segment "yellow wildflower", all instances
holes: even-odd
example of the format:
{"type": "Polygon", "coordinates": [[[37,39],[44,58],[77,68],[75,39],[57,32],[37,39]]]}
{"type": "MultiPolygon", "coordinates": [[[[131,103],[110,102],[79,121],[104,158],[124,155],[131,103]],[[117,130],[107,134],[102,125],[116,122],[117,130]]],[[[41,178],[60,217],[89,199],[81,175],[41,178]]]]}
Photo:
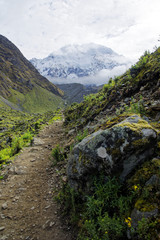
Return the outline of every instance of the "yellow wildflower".
{"type": "Polygon", "coordinates": [[[135,191],[139,189],[140,188],[136,185],[133,186],[133,187],[135,191]]]}
{"type": "Polygon", "coordinates": [[[127,218],[125,218],[125,223],[127,223],[128,227],[131,227],[131,218],[129,217],[127,218]]]}

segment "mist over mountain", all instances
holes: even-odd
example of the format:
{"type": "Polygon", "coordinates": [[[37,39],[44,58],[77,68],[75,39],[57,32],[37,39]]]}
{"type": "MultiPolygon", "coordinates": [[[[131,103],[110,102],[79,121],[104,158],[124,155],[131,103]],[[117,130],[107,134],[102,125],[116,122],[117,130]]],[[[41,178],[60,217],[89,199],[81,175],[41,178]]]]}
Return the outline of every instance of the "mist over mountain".
{"type": "Polygon", "coordinates": [[[51,53],[49,56],[43,59],[37,59],[35,58],[31,59],[31,63],[35,66],[40,73],[47,78],[52,82],[57,84],[68,83],[72,83],[91,84],[100,85],[106,83],[109,78],[123,73],[131,64],[131,62],[123,56],[116,53],[111,49],[104,46],[99,45],[91,43],[90,44],[78,45],[69,45],[62,48],[56,52],[51,53]]]}

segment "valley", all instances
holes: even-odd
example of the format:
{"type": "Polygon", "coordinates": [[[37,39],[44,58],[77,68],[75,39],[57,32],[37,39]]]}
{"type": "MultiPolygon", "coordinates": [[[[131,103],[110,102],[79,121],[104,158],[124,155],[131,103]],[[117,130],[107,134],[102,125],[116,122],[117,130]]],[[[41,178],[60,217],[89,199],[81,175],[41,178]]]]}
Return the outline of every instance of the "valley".
{"type": "Polygon", "coordinates": [[[64,98],[69,105],[75,102],[78,103],[82,102],[84,100],[84,96],[94,93],[97,93],[101,86],[91,85],[83,85],[79,83],[70,83],[66,84],[57,84],[58,88],[60,88],[64,93],[64,98]]]}
{"type": "MultiPolygon", "coordinates": [[[[35,68],[21,53],[14,44],[4,37],[0,35],[0,240],[53,240],[76,240],[121,240],[126,239],[137,240],[141,239],[152,240],[160,240],[160,105],[160,48],[156,48],[154,52],[146,51],[140,58],[138,62],[133,65],[120,76],[110,78],[104,85],[97,89],[94,85],[85,87],[78,83],[65,84],[56,86],[41,75],[35,68]]],[[[107,54],[113,52],[107,49],[107,54]]]]}

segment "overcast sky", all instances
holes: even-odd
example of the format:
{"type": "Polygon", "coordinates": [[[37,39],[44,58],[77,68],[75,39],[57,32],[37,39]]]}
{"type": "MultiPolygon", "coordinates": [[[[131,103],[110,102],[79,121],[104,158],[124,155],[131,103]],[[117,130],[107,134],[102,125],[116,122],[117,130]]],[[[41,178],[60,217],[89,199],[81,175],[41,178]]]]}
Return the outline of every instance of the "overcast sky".
{"type": "Polygon", "coordinates": [[[0,0],[0,33],[10,39],[22,52],[28,59],[35,57],[37,58],[41,58],[45,57],[62,46],[70,44],[80,44],[93,42],[99,44],[112,48],[116,52],[132,59],[138,59],[145,50],[149,50],[152,51],[155,46],[159,46],[160,24],[160,0],[0,0]]]}

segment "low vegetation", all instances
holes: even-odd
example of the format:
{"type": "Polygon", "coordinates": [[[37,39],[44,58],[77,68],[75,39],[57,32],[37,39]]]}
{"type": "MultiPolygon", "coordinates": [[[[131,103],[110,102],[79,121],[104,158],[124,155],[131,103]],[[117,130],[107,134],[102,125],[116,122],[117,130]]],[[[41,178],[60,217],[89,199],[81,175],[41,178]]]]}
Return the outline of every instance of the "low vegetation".
{"type": "MultiPolygon", "coordinates": [[[[159,239],[160,219],[160,202],[159,198],[160,188],[160,142],[157,142],[157,148],[153,158],[146,161],[141,165],[136,168],[134,172],[130,175],[125,183],[120,182],[116,177],[107,177],[102,174],[95,176],[92,180],[92,186],[87,194],[79,189],[76,191],[65,182],[62,189],[57,195],[57,199],[61,204],[64,214],[70,217],[70,222],[77,228],[78,232],[77,240],[96,240],[137,239],[155,240],[159,239]],[[135,221],[134,211],[140,211],[141,217],[135,221]],[[145,216],[150,213],[149,217],[145,216]]],[[[149,122],[154,129],[160,130],[159,115],[158,107],[151,107],[156,105],[160,98],[160,90],[159,92],[160,81],[159,77],[160,73],[160,65],[159,61],[160,55],[160,47],[153,54],[146,51],[136,64],[129,69],[126,73],[121,76],[109,80],[97,94],[93,94],[84,97],[84,101],[79,104],[74,103],[65,110],[65,126],[68,131],[76,129],[70,150],[72,151],[73,145],[81,141],[83,138],[99,129],[107,129],[122,121],[130,115],[137,114],[149,122]]],[[[141,147],[140,140],[134,143],[141,147]]]]}
{"type": "Polygon", "coordinates": [[[23,111],[31,113],[45,113],[47,109],[47,111],[53,111],[57,109],[57,107],[62,108],[64,103],[63,102],[62,98],[59,96],[54,95],[53,93],[39,86],[37,86],[35,85],[33,89],[26,94],[21,93],[12,89],[11,91],[12,95],[8,100],[15,104],[20,106],[23,111]]]}
{"type": "MultiPolygon", "coordinates": [[[[60,165],[64,175],[68,157],[74,146],[80,142],[88,135],[100,129],[105,129],[110,128],[132,114],[137,114],[142,117],[141,124],[145,124],[144,119],[152,126],[149,129],[155,128],[156,142],[152,158],[148,158],[140,165],[131,171],[123,183],[119,179],[114,176],[106,176],[103,171],[91,175],[91,186],[87,192],[80,188],[76,191],[68,184],[67,179],[63,178],[63,183],[62,188],[58,193],[56,198],[61,204],[63,214],[69,218],[71,224],[77,229],[77,240],[112,240],[131,239],[136,240],[140,239],[151,240],[155,240],[159,239],[160,219],[160,139],[158,136],[160,128],[159,102],[160,96],[160,47],[153,54],[146,51],[139,61],[121,76],[109,80],[98,93],[85,96],[83,102],[79,104],[74,103],[65,110],[65,125],[69,140],[70,145],[65,148],[59,144],[52,150],[51,157],[52,163],[57,172],[60,165]]],[[[3,97],[12,102],[15,107],[20,106],[23,110],[33,113],[31,114],[20,111],[14,110],[9,107],[10,102],[5,103],[4,99],[0,98],[0,171],[9,163],[13,160],[15,155],[19,153],[22,148],[31,145],[35,134],[47,123],[49,124],[54,121],[62,118],[59,112],[44,112],[57,107],[61,101],[60,97],[64,94],[43,78],[40,85],[35,77],[39,75],[34,68],[32,73],[27,70],[30,65],[21,55],[19,61],[15,62],[13,71],[10,70],[10,63],[5,58],[4,50],[7,46],[0,44],[0,53],[3,59],[3,65],[1,70],[0,78],[5,80],[6,84],[1,94],[4,93],[3,97]],[[7,89],[9,79],[6,74],[12,79],[14,71],[17,78],[11,89],[7,89]],[[20,70],[19,67],[24,67],[25,77],[20,70]],[[24,65],[22,60],[26,61],[27,69],[24,65]],[[53,92],[59,96],[54,99],[53,92]],[[23,88],[23,81],[25,81],[25,88],[23,88]],[[50,101],[56,103],[51,105],[50,101]],[[34,71],[34,78],[31,77],[34,71]],[[26,79],[31,79],[31,81],[26,81],[26,79]]],[[[141,148],[142,145],[141,138],[131,143],[141,148]]],[[[9,45],[11,44],[14,55],[21,54],[9,41],[9,45]]],[[[4,177],[0,175],[0,180],[4,177]]],[[[145,129],[144,125],[141,127],[145,129]]]]}
{"type": "Polygon", "coordinates": [[[139,61],[121,76],[113,79],[111,78],[108,83],[104,85],[102,89],[96,94],[92,94],[84,97],[84,101],[82,103],[78,104],[75,103],[68,107],[65,112],[65,125],[69,128],[75,127],[79,128],[83,128],[87,124],[92,121],[93,122],[101,114],[106,115],[106,118],[115,115],[119,115],[120,113],[131,112],[138,113],[143,116],[144,114],[148,116],[153,116],[158,112],[154,112],[151,106],[154,101],[159,100],[160,96],[159,85],[160,84],[159,75],[160,64],[158,60],[160,56],[160,47],[153,53],[145,52],[145,54],[141,57],[139,61]]]}
{"type": "MultiPolygon", "coordinates": [[[[160,216],[158,213],[156,216],[152,215],[148,218],[142,217],[135,225],[135,218],[132,216],[134,208],[143,212],[149,212],[155,209],[160,210],[159,206],[160,206],[159,194],[160,190],[160,160],[155,158],[151,161],[147,161],[143,165],[138,167],[132,176],[123,184],[115,177],[107,177],[102,174],[92,178],[92,186],[89,193],[86,193],[80,190],[76,191],[67,184],[69,183],[64,183],[61,191],[57,193],[56,200],[61,204],[63,215],[65,216],[69,216],[72,226],[76,227],[78,233],[77,240],[99,240],[133,239],[157,240],[157,231],[160,227],[160,216]],[[150,180],[155,176],[155,181],[150,180]]],[[[52,156],[59,161],[66,161],[65,151],[58,145],[52,152],[52,156]]],[[[157,151],[158,155],[160,152],[160,145],[157,151]]]]}
{"type": "Polygon", "coordinates": [[[2,169],[5,165],[11,161],[13,156],[18,153],[19,153],[22,148],[31,144],[32,144],[33,139],[34,135],[38,133],[41,128],[47,123],[51,123],[56,120],[61,118],[61,116],[60,111],[51,112],[47,112],[44,114],[30,114],[8,108],[1,107],[0,110],[0,165],[0,169],[2,169]]]}
{"type": "Polygon", "coordinates": [[[65,157],[64,149],[58,145],[56,147],[52,149],[52,154],[51,152],[52,160],[51,158],[52,162],[53,166],[54,166],[59,162],[64,161],[65,157]]]}

